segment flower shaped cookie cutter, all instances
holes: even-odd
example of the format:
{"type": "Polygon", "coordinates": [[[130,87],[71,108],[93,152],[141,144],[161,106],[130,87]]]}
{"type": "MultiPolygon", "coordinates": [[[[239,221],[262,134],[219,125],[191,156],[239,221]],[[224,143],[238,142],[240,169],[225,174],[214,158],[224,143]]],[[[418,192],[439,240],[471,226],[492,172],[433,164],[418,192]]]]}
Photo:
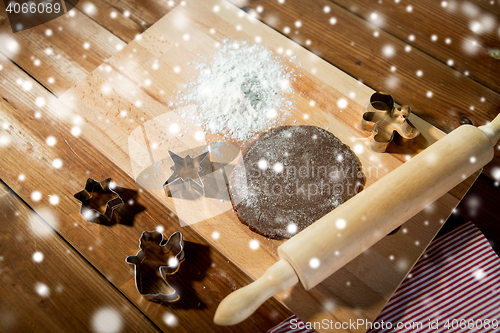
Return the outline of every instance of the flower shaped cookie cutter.
{"type": "Polygon", "coordinates": [[[120,195],[114,191],[114,183],[110,177],[100,182],[99,182],[89,177],[86,182],[85,189],[75,194],[74,197],[82,203],[80,212],[83,217],[88,221],[94,222],[103,216],[108,222],[111,220],[114,209],[124,204],[124,202],[120,195]],[[101,206],[105,207],[103,213],[100,207],[101,206]]]}
{"type": "Polygon", "coordinates": [[[416,138],[420,133],[411,123],[408,118],[411,113],[410,107],[406,105],[400,106],[395,106],[395,103],[391,95],[381,92],[377,92],[371,95],[368,111],[363,114],[361,125],[361,129],[373,131],[374,135],[373,141],[371,145],[371,149],[377,152],[385,152],[389,145],[393,140],[397,145],[404,147],[408,147],[416,138]]]}
{"type": "Polygon", "coordinates": [[[180,297],[176,290],[167,282],[167,276],[175,274],[179,270],[181,262],[185,259],[183,238],[181,232],[176,232],[171,235],[168,240],[163,239],[163,234],[157,231],[144,231],[140,238],[140,251],[134,256],[127,256],[126,262],[134,266],[135,283],[137,291],[147,300],[160,303],[177,301],[180,297]]]}

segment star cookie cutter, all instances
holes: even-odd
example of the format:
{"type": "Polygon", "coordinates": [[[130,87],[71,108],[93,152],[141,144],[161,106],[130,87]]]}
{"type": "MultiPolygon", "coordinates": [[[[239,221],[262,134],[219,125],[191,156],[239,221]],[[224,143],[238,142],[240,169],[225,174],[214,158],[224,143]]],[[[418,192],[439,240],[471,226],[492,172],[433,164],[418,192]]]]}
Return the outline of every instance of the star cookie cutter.
{"type": "Polygon", "coordinates": [[[99,182],[89,177],[86,182],[85,189],[75,194],[74,197],[81,202],[81,207],[80,214],[88,221],[93,222],[97,220],[101,217],[105,218],[108,222],[111,220],[114,209],[124,204],[124,202],[120,195],[113,190],[114,184],[111,177],[99,182]],[[105,201],[105,207],[104,212],[100,212],[99,206],[104,206],[104,204],[100,205],[99,204],[101,194],[105,198],[106,195],[110,195],[114,198],[105,201]]]}
{"type": "Polygon", "coordinates": [[[170,169],[174,172],[163,185],[166,195],[171,196],[179,191],[193,191],[201,195],[204,195],[204,186],[202,178],[213,171],[211,162],[209,157],[209,151],[203,153],[193,158],[188,154],[184,158],[171,151],[168,151],[171,159],[174,164],[170,169]]]}
{"type": "Polygon", "coordinates": [[[166,277],[175,274],[179,269],[181,263],[185,260],[183,238],[181,232],[176,232],[171,235],[168,240],[164,239],[163,234],[157,231],[144,231],[140,238],[140,251],[134,256],[127,256],[126,262],[134,266],[135,283],[137,291],[146,299],[150,301],[160,303],[177,301],[180,297],[176,290],[168,283],[166,277]],[[158,273],[164,283],[161,287],[154,283],[154,279],[158,280],[158,273]]]}
{"type": "Polygon", "coordinates": [[[391,95],[381,92],[377,92],[371,95],[368,111],[363,114],[361,125],[361,129],[373,131],[374,135],[373,141],[371,145],[371,149],[377,152],[385,152],[393,140],[398,146],[407,147],[414,142],[416,138],[420,133],[411,123],[408,118],[411,113],[411,109],[408,105],[396,106],[391,95]]]}

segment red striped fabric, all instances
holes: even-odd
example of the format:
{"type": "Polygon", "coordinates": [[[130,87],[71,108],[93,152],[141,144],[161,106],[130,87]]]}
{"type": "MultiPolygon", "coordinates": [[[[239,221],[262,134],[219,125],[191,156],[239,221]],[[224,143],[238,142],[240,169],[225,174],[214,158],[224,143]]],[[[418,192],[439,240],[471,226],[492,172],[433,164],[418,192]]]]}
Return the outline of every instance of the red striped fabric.
{"type": "Polygon", "coordinates": [[[391,328],[369,330],[368,333],[399,332],[426,333],[453,332],[500,332],[500,260],[483,235],[471,222],[432,242],[432,243],[376,319],[377,323],[382,321],[393,324],[391,328]]]}
{"type": "MultiPolygon", "coordinates": [[[[486,332],[500,332],[500,260],[483,235],[472,223],[469,223],[432,242],[431,244],[386,305],[374,322],[385,323],[384,328],[371,329],[366,333],[403,332],[419,333],[486,332]]],[[[270,333],[315,332],[307,329],[297,330],[290,329],[305,326],[297,317],[293,316],[269,331],[270,333]]]]}

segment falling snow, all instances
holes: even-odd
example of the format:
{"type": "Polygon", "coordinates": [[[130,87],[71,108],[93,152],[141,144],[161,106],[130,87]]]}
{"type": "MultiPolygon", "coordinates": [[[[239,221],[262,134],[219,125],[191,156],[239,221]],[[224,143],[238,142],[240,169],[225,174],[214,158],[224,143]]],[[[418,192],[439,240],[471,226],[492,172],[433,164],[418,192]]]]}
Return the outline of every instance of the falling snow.
{"type": "Polygon", "coordinates": [[[395,54],[395,50],[394,46],[390,45],[383,46],[382,53],[385,57],[390,58],[394,56],[395,54]]]}
{"type": "Polygon", "coordinates": [[[43,253],[42,253],[38,251],[33,254],[32,258],[34,262],[39,263],[43,261],[44,257],[43,253]]]}
{"type": "Polygon", "coordinates": [[[45,102],[46,103],[44,98],[42,97],[37,97],[35,101],[35,105],[39,107],[41,107],[45,106],[45,102]]]}
{"type": "MultiPolygon", "coordinates": [[[[99,310],[92,316],[91,327],[96,332],[120,332],[123,327],[123,318],[117,310],[107,307],[99,310]]],[[[479,17],[478,7],[464,2],[461,9],[464,13],[474,19],[468,23],[468,27],[471,32],[478,35],[491,31],[495,24],[489,16],[479,17]]],[[[0,43],[3,49],[7,50],[9,56],[15,55],[19,50],[19,44],[13,38],[0,35],[0,43]]],[[[467,55],[475,55],[481,48],[478,41],[471,39],[465,39],[462,43],[462,50],[467,55]]],[[[31,225],[38,235],[45,235],[52,228],[46,226],[43,221],[34,219],[31,225]]],[[[473,217],[481,205],[478,197],[471,197],[465,203],[473,217]]],[[[178,327],[178,319],[174,314],[167,312],[162,315],[163,322],[171,327],[178,327]]],[[[35,286],[36,293],[42,297],[49,297],[50,289],[46,284],[39,282],[35,286]]],[[[396,54],[395,46],[385,45],[382,49],[382,55],[387,58],[393,58],[396,54]]],[[[370,14],[369,20],[379,27],[383,22],[383,15],[374,12],[370,14]]],[[[97,9],[91,2],[86,2],[81,6],[87,14],[92,15],[97,14],[97,9]]],[[[452,39],[434,34],[429,37],[432,42],[443,41],[448,45],[452,44],[452,39]]],[[[394,89],[399,81],[395,76],[387,78],[386,85],[394,89]]],[[[36,251],[32,256],[34,263],[41,263],[44,259],[43,253],[36,251]]],[[[471,273],[475,279],[480,280],[486,276],[484,270],[479,269],[471,273]]],[[[272,119],[278,116],[277,108],[271,108],[265,112],[267,118],[272,119]]],[[[38,191],[32,191],[31,198],[35,203],[43,199],[43,195],[38,191]]],[[[311,257],[309,264],[311,268],[316,269],[320,267],[320,259],[311,257]]],[[[54,194],[48,196],[50,205],[57,205],[60,201],[60,197],[54,194]]],[[[500,167],[493,167],[491,171],[494,179],[500,182],[500,167]]],[[[326,311],[333,311],[336,305],[328,299],[323,305],[326,311]]],[[[47,104],[43,97],[36,97],[35,106],[42,108],[47,104]]],[[[22,81],[19,85],[28,92],[33,88],[30,81],[22,81]]],[[[56,146],[57,141],[55,137],[48,136],[45,143],[50,147],[56,146]]],[[[57,158],[52,161],[52,166],[58,170],[64,165],[61,159],[57,158]]],[[[349,104],[344,97],[337,101],[338,108],[345,109],[349,104]]],[[[403,259],[397,262],[398,267],[403,270],[408,269],[409,263],[403,259]]],[[[346,220],[338,219],[334,225],[341,230],[346,227],[346,220]]],[[[260,246],[259,241],[254,239],[249,242],[250,249],[257,250],[260,246]]],[[[72,136],[78,136],[82,133],[80,126],[74,126],[71,130],[72,136]]],[[[263,159],[258,162],[258,166],[261,170],[265,170],[269,167],[267,161],[263,159]]],[[[283,172],[283,164],[277,163],[271,167],[276,173],[283,172]]],[[[361,154],[365,147],[361,144],[356,144],[353,149],[356,154],[361,154]]],[[[446,1],[440,3],[442,8],[449,9],[457,4],[446,1]]],[[[288,232],[293,234],[297,232],[297,226],[292,223],[287,226],[288,232]]],[[[10,139],[3,135],[0,139],[0,145],[9,145],[10,139]]],[[[179,125],[173,124],[170,128],[171,133],[178,134],[180,130],[179,125]]],[[[203,141],[204,135],[201,131],[195,134],[195,140],[203,141]]],[[[171,266],[177,266],[178,262],[176,258],[171,258],[168,263],[171,266]]],[[[211,236],[215,240],[220,239],[220,232],[214,231],[211,236]]],[[[182,73],[182,66],[173,66],[174,73],[182,73]]],[[[298,29],[303,26],[303,21],[295,21],[293,25],[298,29]]],[[[415,9],[410,5],[404,7],[407,13],[412,13],[415,9]]],[[[327,20],[332,26],[338,22],[334,16],[327,20]]],[[[109,87],[103,85],[101,92],[106,93],[112,92],[109,87]]],[[[430,90],[425,93],[426,98],[432,98],[435,94],[430,90]]],[[[454,59],[447,59],[446,64],[451,67],[455,64],[454,59]]],[[[190,34],[184,34],[181,38],[186,42],[190,40],[190,34]]],[[[52,29],[47,29],[44,34],[48,37],[53,35],[52,29]]],[[[330,6],[325,6],[322,11],[327,14],[331,12],[330,6]]],[[[283,28],[284,34],[289,34],[292,30],[288,26],[283,28]]],[[[89,42],[85,42],[82,47],[87,50],[92,46],[89,42]]],[[[42,65],[40,59],[35,59],[32,63],[36,66],[42,65]]],[[[417,70],[415,74],[418,78],[423,76],[423,70],[417,70]]],[[[117,11],[112,11],[109,16],[114,19],[118,16],[117,11]]],[[[262,6],[257,6],[256,13],[263,13],[264,9],[262,6]]],[[[17,179],[23,182],[26,178],[25,174],[20,174],[17,179]]],[[[411,43],[417,39],[412,33],[408,38],[411,43]]],[[[159,69],[159,65],[157,61],[151,66],[155,70],[159,69]]],[[[212,10],[216,13],[220,11],[220,6],[214,6],[212,10]]],[[[155,229],[160,232],[164,232],[164,227],[160,225],[155,229]]],[[[411,46],[406,45],[404,49],[407,53],[411,51],[411,46]]],[[[44,52],[48,55],[54,54],[50,48],[44,52]]],[[[397,260],[393,254],[387,257],[392,261],[397,260]]],[[[396,66],[390,66],[390,72],[396,72],[396,66]]],[[[47,81],[52,84],[56,81],[50,76],[47,81]]],[[[476,157],[472,156],[469,161],[476,164],[476,157]]],[[[151,80],[144,81],[144,86],[150,86],[151,80]]],[[[125,11],[122,16],[129,17],[131,12],[125,11]]],[[[176,4],[172,1],[167,1],[170,8],[176,4]]],[[[255,42],[260,44],[261,38],[256,36],[255,42]]],[[[283,51],[279,52],[291,55],[291,50],[283,51]]],[[[121,111],[120,115],[126,118],[126,111],[121,111]]],[[[140,107],[143,102],[137,101],[135,106],[140,107]]],[[[308,39],[304,43],[309,46],[312,42],[308,39]]],[[[409,231],[403,227],[402,231],[405,235],[409,231]]],[[[373,36],[378,37],[380,32],[375,31],[373,36]]],[[[304,114],[304,119],[309,119],[309,114],[304,114]]],[[[414,244],[419,247],[420,242],[416,240],[414,244]]],[[[282,5],[286,0],[277,0],[282,5]]],[[[116,49],[121,49],[122,45],[116,45],[116,49]]],[[[210,33],[214,34],[215,30],[211,28],[210,33]]],[[[481,97],[481,102],[485,102],[485,98],[481,97]]],[[[315,106],[315,102],[311,101],[311,106],[315,106]]],[[[350,280],[345,285],[350,286],[350,280]]],[[[337,157],[343,159],[342,154],[337,157]]],[[[475,108],[470,105],[471,111],[475,108]]],[[[464,75],[469,75],[467,70],[464,75]]],[[[430,224],[426,220],[425,225],[430,224]]],[[[337,251],[334,255],[340,255],[337,251]]],[[[408,160],[411,156],[406,156],[408,160]]]]}
{"type": "Polygon", "coordinates": [[[177,267],[179,265],[179,261],[176,257],[173,257],[169,258],[167,263],[169,267],[177,267]]]}
{"type": "Polygon", "coordinates": [[[72,127],[71,132],[72,135],[76,137],[77,137],[81,134],[81,130],[80,127],[76,126],[74,127],[72,127]]]}
{"type": "Polygon", "coordinates": [[[364,150],[364,146],[361,144],[357,144],[353,147],[353,151],[358,155],[362,154],[364,150]]]}
{"type": "Polygon", "coordinates": [[[176,327],[178,324],[178,320],[176,316],[174,314],[170,313],[165,313],[162,318],[163,320],[168,326],[172,327],[176,327]]]}
{"type": "Polygon", "coordinates": [[[0,34],[0,49],[5,50],[8,56],[11,57],[15,56],[19,51],[20,50],[20,46],[16,39],[14,39],[11,35],[7,34],[3,33],[5,34],[0,34]]]}
{"type": "Polygon", "coordinates": [[[290,223],[287,227],[287,229],[288,233],[293,234],[295,234],[298,230],[298,228],[296,224],[292,223],[290,223]]]}
{"type": "Polygon", "coordinates": [[[336,228],[341,230],[345,229],[345,228],[347,224],[345,220],[343,219],[338,219],[335,224],[336,228]]]}
{"type": "Polygon", "coordinates": [[[82,5],[84,12],[90,15],[93,15],[97,13],[97,9],[95,5],[89,2],[84,2],[82,5]]]}
{"type": "Polygon", "coordinates": [[[258,240],[253,239],[253,240],[250,241],[249,244],[250,249],[255,250],[257,250],[259,248],[260,244],[258,240]]]}
{"type": "Polygon", "coordinates": [[[318,258],[314,257],[312,258],[311,258],[309,262],[309,266],[314,269],[316,269],[320,267],[320,260],[318,258]]]}
{"type": "Polygon", "coordinates": [[[4,147],[9,145],[10,143],[10,137],[6,135],[2,135],[1,137],[0,135],[0,147],[4,147]]]}
{"type": "Polygon", "coordinates": [[[279,173],[283,172],[284,168],[284,165],[282,163],[278,162],[274,164],[273,167],[274,172],[279,173]]]}
{"type": "Polygon", "coordinates": [[[41,200],[42,199],[42,195],[41,192],[37,191],[35,191],[31,193],[31,199],[36,202],[41,200]]]}
{"type": "Polygon", "coordinates": [[[94,332],[99,333],[110,333],[121,332],[123,325],[123,320],[121,315],[118,311],[114,309],[109,307],[105,307],[95,312],[92,316],[91,322],[91,326],[94,332]]]}
{"type": "Polygon", "coordinates": [[[264,159],[262,159],[258,161],[258,168],[261,170],[266,170],[268,168],[268,164],[266,160],[264,159]]]}
{"type": "Polygon", "coordinates": [[[47,297],[50,295],[50,290],[46,284],[39,282],[37,283],[36,283],[34,288],[35,288],[36,293],[42,297],[46,298],[47,297]]]}
{"type": "Polygon", "coordinates": [[[52,165],[54,168],[59,169],[63,166],[63,163],[61,159],[57,158],[53,160],[52,165]]]}
{"type": "Polygon", "coordinates": [[[51,205],[55,205],[59,204],[60,200],[58,195],[50,195],[49,198],[49,202],[51,205]]]}
{"type": "Polygon", "coordinates": [[[479,269],[475,271],[474,271],[473,275],[476,280],[482,280],[486,275],[486,274],[483,269],[479,269]]]}
{"type": "Polygon", "coordinates": [[[346,99],[344,98],[340,98],[337,102],[337,106],[341,109],[345,109],[348,105],[348,103],[346,99]]]}

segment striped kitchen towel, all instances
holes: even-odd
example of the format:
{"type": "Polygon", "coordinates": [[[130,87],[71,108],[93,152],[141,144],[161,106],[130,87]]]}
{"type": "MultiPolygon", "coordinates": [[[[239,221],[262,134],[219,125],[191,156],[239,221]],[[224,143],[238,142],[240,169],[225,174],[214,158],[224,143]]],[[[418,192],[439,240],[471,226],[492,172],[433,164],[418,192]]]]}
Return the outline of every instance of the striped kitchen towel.
{"type": "MultiPolygon", "coordinates": [[[[468,223],[438,239],[434,240],[397,290],[374,322],[373,327],[368,333],[398,332],[424,333],[457,332],[500,332],[500,260],[483,235],[472,223],[468,223]]],[[[312,333],[312,330],[291,330],[290,327],[305,327],[297,324],[298,318],[294,316],[269,331],[270,333],[303,332],[312,333]]]]}

